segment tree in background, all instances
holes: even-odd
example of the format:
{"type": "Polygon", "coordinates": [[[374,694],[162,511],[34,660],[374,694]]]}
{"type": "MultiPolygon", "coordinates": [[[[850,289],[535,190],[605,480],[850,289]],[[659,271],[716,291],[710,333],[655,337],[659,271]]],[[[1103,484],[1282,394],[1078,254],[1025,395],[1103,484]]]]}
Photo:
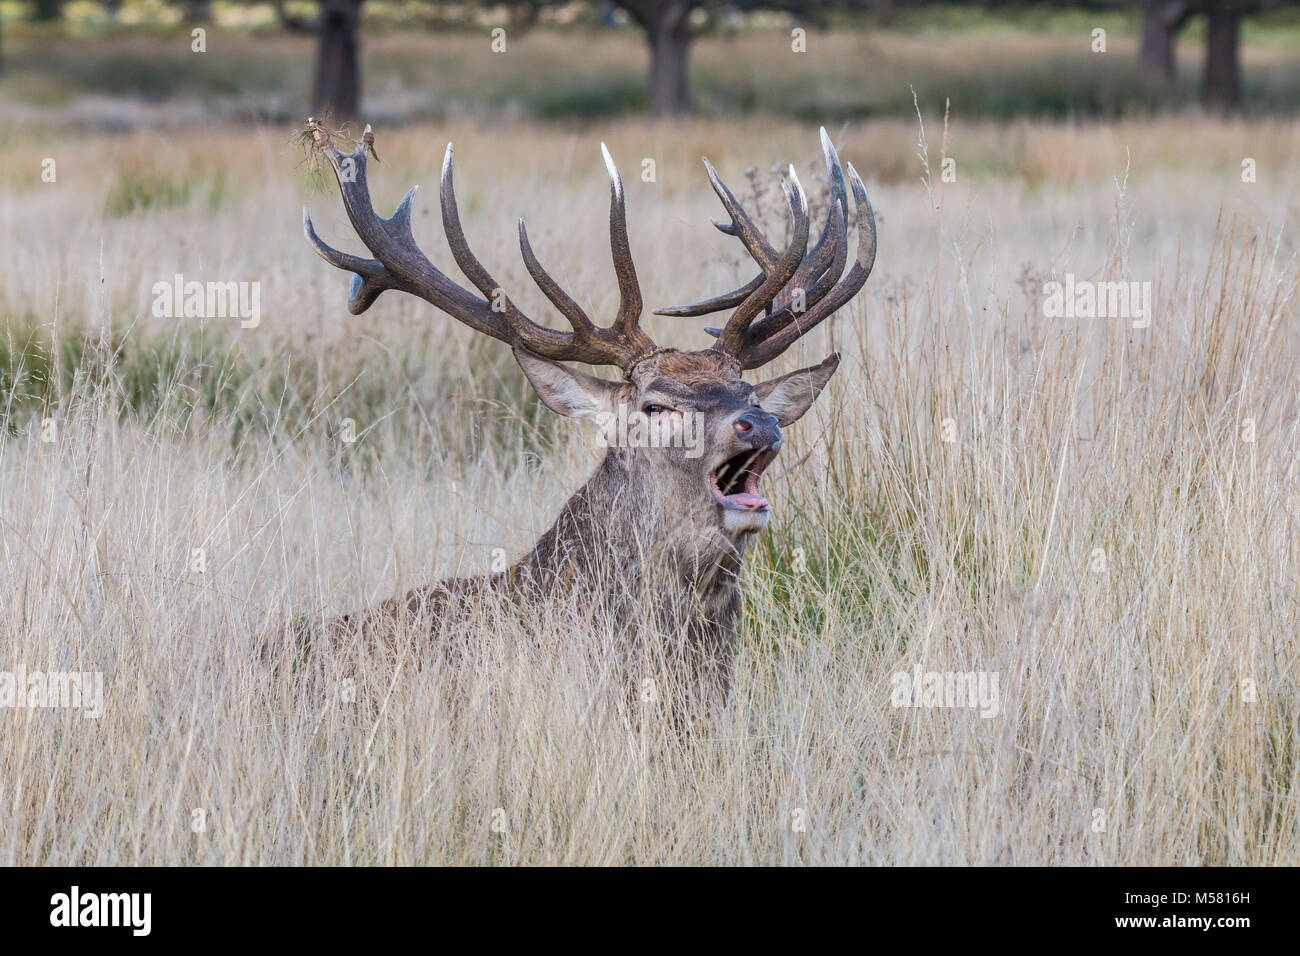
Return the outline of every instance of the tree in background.
{"type": "Polygon", "coordinates": [[[622,9],[645,33],[650,54],[649,101],[651,115],[662,117],[680,116],[690,110],[688,59],[690,44],[695,34],[694,20],[698,12],[704,13],[704,23],[709,25],[723,8],[738,11],[767,10],[784,11],[811,23],[823,23],[828,14],[838,11],[860,11],[887,7],[891,0],[734,0],[724,3],[717,0],[613,0],[612,5],[622,9]]]}
{"type": "Polygon", "coordinates": [[[1193,4],[1187,0],[1144,0],[1143,4],[1139,60],[1140,67],[1149,77],[1163,84],[1171,84],[1176,78],[1176,37],[1193,12],[1193,4]]]}
{"type": "MultiPolygon", "coordinates": [[[[363,0],[317,0],[317,15],[309,19],[292,15],[286,7],[285,0],[272,0],[280,23],[291,32],[311,34],[317,36],[317,51],[313,91],[313,112],[320,117],[341,121],[358,118],[360,114],[361,86],[359,45],[363,0]]],[[[445,22],[469,23],[485,9],[501,5],[483,0],[424,0],[425,6],[446,8],[445,22]]],[[[547,5],[547,0],[509,0],[508,4],[518,14],[512,24],[515,29],[522,29],[535,22],[540,7],[547,5]]]]}
{"type": "Polygon", "coordinates": [[[34,22],[55,22],[61,19],[63,10],[64,0],[33,0],[30,20],[34,22]]]}
{"type": "MultiPolygon", "coordinates": [[[[696,34],[711,27],[723,11],[781,11],[791,14],[802,24],[822,26],[836,13],[889,12],[895,0],[609,0],[592,6],[621,9],[644,33],[649,52],[648,102],[652,116],[677,117],[690,111],[689,47],[696,34]]],[[[1176,37],[1193,15],[1207,17],[1206,59],[1201,95],[1206,108],[1226,115],[1240,108],[1241,86],[1239,51],[1241,18],[1294,0],[1144,0],[1139,60],[1146,73],[1164,84],[1176,78],[1176,37]]],[[[359,30],[363,0],[317,0],[317,15],[309,20],[289,14],[283,0],[273,0],[281,23],[288,30],[318,37],[313,100],[314,113],[342,120],[356,118],[360,109],[359,30]]],[[[518,30],[536,21],[540,8],[567,5],[573,0],[426,0],[429,5],[445,7],[464,23],[490,9],[505,7],[519,15],[513,25],[518,30]]],[[[1113,8],[1125,5],[1114,0],[1036,0],[1058,6],[1113,8]]],[[[990,7],[1013,6],[1005,0],[948,0],[990,7]]],[[[36,0],[40,3],[59,5],[63,0],[36,0]]],[[[205,0],[187,0],[192,9],[205,0]]]]}
{"type": "MultiPolygon", "coordinates": [[[[761,4],[724,4],[716,0],[617,0],[609,4],[591,4],[621,8],[645,32],[651,55],[650,96],[651,113],[661,116],[680,115],[689,109],[687,58],[693,31],[691,19],[696,10],[708,11],[726,6],[763,6],[782,9],[825,7],[829,0],[790,0],[761,4]]],[[[357,50],[361,0],[318,0],[319,16],[310,21],[288,14],[284,0],[274,0],[281,24],[290,31],[316,34],[319,38],[315,93],[312,105],[319,116],[328,113],[338,118],[354,118],[359,108],[360,92],[357,50]]],[[[507,8],[515,15],[512,28],[523,29],[535,22],[542,8],[567,5],[573,0],[425,0],[432,6],[446,7],[459,22],[468,23],[488,9],[507,8]]],[[[840,0],[840,5],[860,4],[864,0],[840,0]]]]}
{"type": "Polygon", "coordinates": [[[364,0],[318,0],[316,16],[310,20],[291,15],[287,10],[283,0],[275,0],[277,15],[282,25],[292,32],[314,34],[317,38],[317,51],[313,92],[313,111],[319,116],[341,121],[359,116],[361,88],[359,61],[359,32],[361,8],[364,0]]]}
{"type": "MultiPolygon", "coordinates": [[[[727,13],[767,10],[790,13],[799,25],[824,26],[837,14],[871,12],[882,18],[901,5],[897,0],[603,0],[587,0],[595,16],[619,9],[644,33],[650,57],[648,101],[651,114],[662,117],[680,116],[690,110],[688,61],[692,40],[712,27],[727,13]]],[[[1240,110],[1242,93],[1240,50],[1242,18],[1296,3],[1300,0],[1140,0],[1142,12],[1139,60],[1143,72],[1158,84],[1171,85],[1177,77],[1176,48],[1178,34],[1194,17],[1206,18],[1206,54],[1201,86],[1201,103],[1215,113],[1230,114],[1240,110]]],[[[270,0],[284,29],[318,37],[312,109],[321,118],[354,119],[359,115],[361,91],[359,37],[363,0],[314,0],[317,15],[309,18],[290,14],[283,0],[270,0]]],[[[534,23],[543,7],[571,6],[579,0],[420,0],[426,8],[442,10],[439,23],[478,24],[507,8],[514,16],[511,26],[519,30],[534,23]]],[[[1132,9],[1133,0],[908,0],[908,5],[934,2],[1014,10],[1018,5],[1088,8],[1100,10],[1132,9]]],[[[29,20],[52,23],[62,18],[65,0],[30,0],[29,20]]],[[[187,24],[211,20],[211,0],[171,0],[184,9],[187,24]]],[[[123,0],[102,0],[105,9],[112,17],[123,0]]]]}
{"type": "Polygon", "coordinates": [[[1224,114],[1236,112],[1241,106],[1241,74],[1239,57],[1241,20],[1245,15],[1258,12],[1262,7],[1260,0],[1204,0],[1203,4],[1207,18],[1206,56],[1201,95],[1204,106],[1212,111],[1224,114]]]}
{"type": "Polygon", "coordinates": [[[691,14],[704,4],[693,0],[622,0],[617,3],[645,33],[650,52],[649,101],[651,114],[658,116],[681,115],[689,110],[688,63],[689,46],[692,38],[691,14]]]}
{"type": "Polygon", "coordinates": [[[1232,114],[1241,108],[1240,32],[1243,17],[1283,6],[1296,0],[1144,0],[1139,63],[1148,76],[1161,83],[1169,84],[1176,78],[1175,50],[1178,33],[1193,16],[1206,16],[1206,56],[1201,88],[1201,100],[1206,109],[1223,114],[1232,114]]]}
{"type": "MultiPolygon", "coordinates": [[[[29,18],[32,23],[52,23],[62,20],[64,0],[33,0],[29,18]]],[[[2,32],[0,29],[0,73],[3,73],[2,32]]]]}

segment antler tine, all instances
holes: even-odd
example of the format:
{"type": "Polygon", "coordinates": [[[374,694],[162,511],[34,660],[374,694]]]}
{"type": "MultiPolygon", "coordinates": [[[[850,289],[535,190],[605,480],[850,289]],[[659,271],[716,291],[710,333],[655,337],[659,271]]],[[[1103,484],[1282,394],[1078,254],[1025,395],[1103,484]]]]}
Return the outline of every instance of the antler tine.
{"type": "Polygon", "coordinates": [[[303,228],[306,239],[321,258],[340,269],[353,273],[349,299],[349,310],[354,314],[362,314],[384,289],[380,287],[386,275],[383,264],[375,259],[366,259],[337,250],[322,241],[316,232],[307,207],[303,207],[303,228]],[[372,281],[367,287],[367,279],[372,281]]]}
{"type": "Polygon", "coordinates": [[[707,157],[702,158],[711,184],[730,217],[730,223],[712,220],[714,226],[723,233],[740,239],[751,256],[760,267],[760,274],[738,289],[688,305],[656,309],[655,314],[679,317],[692,317],[709,314],[737,306],[761,286],[778,256],[777,252],[765,238],[707,157]]]}
{"type": "MultiPolygon", "coordinates": [[[[628,245],[621,183],[615,171],[612,185],[611,226],[615,268],[620,286],[620,314],[610,329],[602,329],[594,325],[572,298],[562,291],[533,255],[522,220],[520,224],[521,251],[527,268],[544,293],[569,321],[574,331],[567,333],[540,326],[517,309],[491,275],[470,250],[461,225],[454,191],[452,148],[449,144],[443,167],[441,197],[444,228],[453,257],[469,279],[500,308],[518,342],[539,355],[556,359],[616,365],[627,370],[640,357],[655,350],[655,343],[637,325],[641,308],[641,299],[628,245]]],[[[612,167],[612,162],[605,151],[607,166],[612,167]]]]}
{"type": "Polygon", "coordinates": [[[391,218],[383,219],[374,211],[366,179],[367,154],[374,155],[372,132],[354,153],[343,154],[332,144],[328,131],[310,119],[303,135],[332,165],[351,225],[374,258],[366,258],[339,251],[321,240],[305,207],[302,224],[307,241],[324,260],[353,274],[348,305],[353,315],[365,311],[382,292],[393,289],[419,296],[477,331],[551,359],[617,365],[627,370],[638,358],[654,350],[653,340],[635,325],[642,305],[627,243],[621,183],[616,181],[611,223],[622,302],[619,319],[611,329],[599,329],[546,272],[533,254],[522,219],[519,224],[521,249],[526,267],[548,298],[570,322],[573,332],[550,329],[531,320],[511,302],[494,278],[470,250],[460,219],[454,192],[453,147],[449,142],[442,167],[440,202],[446,239],[456,263],[486,299],[464,288],[436,269],[416,244],[410,225],[416,187],[407,192],[391,218]]]}
{"type": "Polygon", "coordinates": [[[865,284],[873,268],[877,249],[877,234],[874,213],[861,179],[851,163],[847,167],[848,179],[852,189],[857,217],[858,235],[858,247],[856,262],[830,292],[802,316],[762,340],[749,343],[741,359],[743,369],[757,368],[775,359],[801,337],[853,298],[865,284]]]}
{"type": "Polygon", "coordinates": [[[774,297],[789,281],[798,269],[806,250],[809,231],[809,219],[805,192],[792,165],[788,170],[788,179],[781,182],[791,217],[791,241],[786,250],[773,262],[762,283],[742,301],[725,325],[713,349],[740,359],[746,331],[755,317],[769,305],[774,297]]]}
{"type": "Polygon", "coordinates": [[[824,126],[819,131],[829,186],[828,206],[825,222],[817,243],[806,257],[788,286],[772,301],[773,314],[791,301],[793,291],[801,289],[805,291],[805,307],[807,303],[807,284],[821,276],[846,240],[843,221],[847,216],[847,197],[843,173],[837,153],[824,126]]]}
{"type": "MultiPolygon", "coordinates": [[[[796,311],[794,298],[783,293],[788,299],[784,305],[767,316],[756,321],[747,330],[745,340],[747,349],[752,343],[757,343],[790,324],[829,293],[841,276],[847,259],[846,225],[842,211],[837,209],[833,216],[832,234],[834,239],[827,247],[831,261],[805,290],[802,310],[796,311]]],[[[787,290],[802,288],[803,281],[797,273],[787,286],[787,290]]],[[[720,328],[706,327],[703,331],[716,337],[722,333],[720,328]]],[[[811,252],[800,266],[800,273],[804,272],[813,257],[811,252]]]]}
{"type": "Polygon", "coordinates": [[[770,314],[752,325],[747,334],[746,343],[756,343],[784,328],[818,302],[833,288],[843,271],[847,258],[847,195],[843,172],[838,155],[826,130],[822,126],[820,134],[830,189],[826,222],[817,243],[801,264],[795,275],[774,301],[770,314]],[[802,290],[802,302],[797,302],[795,296],[802,290]]]}
{"type": "MultiPolygon", "coordinates": [[[[825,223],[818,240],[789,284],[790,289],[805,287],[805,305],[812,303],[814,293],[824,294],[833,284],[816,281],[826,270],[829,264],[839,253],[838,246],[844,242],[843,225],[837,220],[836,209],[841,209],[841,215],[847,215],[847,200],[842,169],[827,131],[822,126],[820,133],[830,187],[830,199],[825,223]],[[806,289],[811,280],[814,285],[806,289]]],[[[733,291],[688,305],[657,309],[656,314],[678,317],[691,317],[709,314],[736,306],[761,285],[771,267],[762,259],[750,252],[764,270],[744,286],[733,291]]],[[[733,218],[732,225],[714,221],[714,225],[726,234],[741,237],[743,231],[735,225],[738,219],[756,232],[752,222],[740,207],[738,201],[705,159],[711,182],[733,218]]],[[[768,307],[773,317],[781,313],[789,298],[788,292],[782,291],[768,307]]],[[[765,256],[775,256],[764,239],[765,252],[760,246],[760,253],[765,256]]],[[[768,324],[767,318],[759,324],[768,324]]]]}
{"type": "MultiPolygon", "coordinates": [[[[845,173],[830,137],[823,126],[820,135],[830,186],[830,198],[826,223],[813,249],[801,258],[790,259],[790,248],[781,258],[780,265],[764,266],[763,274],[741,289],[691,305],[658,310],[659,314],[683,316],[705,314],[738,302],[740,306],[723,329],[705,328],[718,339],[713,348],[736,357],[745,369],[757,368],[783,353],[791,344],[853,298],[864,285],[874,265],[877,238],[874,214],[860,176],[849,163],[847,180],[852,190],[857,218],[858,244],[856,261],[846,274],[841,275],[848,258],[848,191],[845,184],[845,173]],[[755,323],[756,314],[765,306],[770,314],[755,323]],[[802,309],[795,310],[798,293],[802,291],[802,309]]],[[[737,204],[710,166],[710,177],[729,211],[737,204]]],[[[787,199],[803,207],[800,256],[806,246],[807,208],[787,189],[787,199]]],[[[718,227],[738,237],[745,233],[744,221],[733,214],[733,229],[718,227]]],[[[799,183],[791,167],[791,179],[797,188],[799,183]]]]}
{"type": "MultiPolygon", "coordinates": [[[[469,280],[491,301],[494,312],[503,316],[514,337],[513,341],[542,356],[557,359],[572,358],[576,347],[580,344],[573,334],[547,328],[532,321],[513,304],[500,285],[471,251],[461,223],[454,191],[453,144],[448,143],[441,171],[440,202],[445,236],[453,258],[469,280]]],[[[579,360],[603,364],[609,360],[601,349],[597,357],[584,357],[579,360]]]]}
{"type": "Polygon", "coordinates": [[[546,271],[536,257],[528,238],[524,220],[521,216],[518,222],[519,239],[521,252],[525,265],[535,282],[551,302],[569,321],[576,333],[581,332],[590,334],[597,329],[583,310],[559,285],[546,271]]]}
{"type": "Polygon", "coordinates": [[[484,300],[456,284],[432,265],[415,243],[410,226],[410,215],[416,188],[409,190],[391,218],[384,219],[375,212],[369,192],[366,174],[367,147],[365,143],[353,153],[343,154],[328,141],[328,134],[315,125],[313,131],[327,138],[320,149],[330,163],[339,185],[346,213],[359,238],[375,258],[369,260],[343,253],[325,244],[316,233],[308,211],[304,208],[304,234],[317,253],[328,262],[353,273],[349,297],[349,310],[354,314],[361,314],[385,291],[393,288],[422,298],[476,330],[507,342],[511,340],[509,328],[484,300]]]}
{"type": "Polygon", "coordinates": [[[655,309],[653,314],[675,317],[695,317],[715,313],[736,306],[761,285],[766,275],[760,273],[745,285],[729,293],[703,300],[687,305],[655,309]]]}
{"type": "MultiPolygon", "coordinates": [[[[826,296],[833,288],[842,275],[847,259],[848,248],[845,219],[842,210],[836,208],[833,214],[833,224],[830,229],[832,241],[827,244],[825,255],[832,257],[830,263],[823,268],[810,285],[805,288],[806,280],[796,274],[783,294],[787,299],[784,305],[767,316],[754,322],[747,331],[745,350],[764,340],[794,322],[798,322],[803,315],[826,296]],[[803,309],[795,310],[796,300],[788,291],[804,288],[803,309]]],[[[814,253],[805,258],[805,266],[813,259],[814,253]]],[[[801,264],[801,274],[805,270],[801,264]]]]}
{"type": "Polygon", "coordinates": [[[721,178],[708,158],[704,156],[703,161],[711,184],[731,219],[730,225],[714,221],[715,227],[726,234],[738,237],[764,272],[770,272],[779,255],[776,249],[770,244],[744,209],[735,195],[721,178]]]}
{"type": "Polygon", "coordinates": [[[644,306],[630,250],[626,221],[625,197],[622,181],[612,157],[604,142],[599,145],[610,180],[610,238],[613,263],[620,291],[620,303],[617,317],[612,327],[615,332],[628,339],[628,344],[636,347],[653,346],[648,336],[637,326],[644,306]]]}

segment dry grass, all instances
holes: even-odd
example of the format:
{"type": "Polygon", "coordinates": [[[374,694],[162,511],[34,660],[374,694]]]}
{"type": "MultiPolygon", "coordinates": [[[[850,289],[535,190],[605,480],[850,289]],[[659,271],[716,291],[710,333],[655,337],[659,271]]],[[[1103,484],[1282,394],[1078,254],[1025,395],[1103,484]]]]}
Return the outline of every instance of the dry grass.
{"type": "MultiPolygon", "coordinates": [[[[767,479],[777,511],[746,572],[746,625],[734,702],[717,723],[683,740],[646,710],[636,731],[622,721],[614,623],[541,607],[524,623],[486,609],[465,672],[361,660],[273,676],[252,655],[253,635],[294,613],[349,609],[436,576],[485,570],[496,547],[518,556],[594,463],[591,436],[537,414],[503,348],[475,339],[421,303],[389,295],[362,319],[346,316],[344,278],[315,258],[298,234],[298,199],[309,201],[323,237],[352,249],[336,199],[307,185],[282,127],[5,143],[0,228],[8,266],[0,302],[8,336],[49,345],[7,353],[11,436],[0,444],[1,666],[104,671],[107,713],[97,722],[56,711],[0,711],[0,856],[2,863],[1300,863],[1297,673],[1297,265],[1291,236],[1300,135],[1292,125],[1164,120],[1137,126],[953,125],[958,183],[938,183],[938,121],[928,116],[933,190],[919,182],[915,122],[845,128],[840,151],[863,172],[881,218],[877,273],[851,308],[780,364],[795,368],[839,347],[847,361],[767,479]],[[174,274],[262,282],[262,325],[150,318],[148,288],[174,274]],[[1064,274],[1154,282],[1153,325],[1043,317],[1040,284],[1064,274]],[[1002,714],[890,707],[891,675],[912,670],[998,672],[1002,714]],[[45,155],[58,158],[58,184],[33,179],[45,155]],[[359,423],[355,447],[333,438],[343,416],[359,423]],[[1240,182],[1242,156],[1258,159],[1259,183],[1240,182]],[[58,442],[40,442],[40,417],[58,421],[58,442]],[[206,832],[190,832],[193,808],[207,811],[206,832]],[[45,380],[18,368],[45,361],[45,380]]],[[[423,183],[416,230],[435,262],[447,265],[431,195],[444,142],[455,138],[465,226],[478,251],[525,308],[543,312],[514,248],[514,215],[525,214],[540,257],[599,315],[614,305],[597,134],[527,126],[379,129],[376,204],[388,209],[411,182],[423,183]]],[[[758,120],[665,127],[623,122],[600,129],[628,178],[633,247],[649,304],[683,301],[749,276],[740,256],[707,226],[715,208],[696,158],[705,151],[734,182],[745,166],[816,159],[814,128],[758,120]],[[636,176],[643,156],[657,160],[657,183],[636,176]]],[[[657,336],[683,348],[706,341],[683,320],[653,320],[657,336]]]]}

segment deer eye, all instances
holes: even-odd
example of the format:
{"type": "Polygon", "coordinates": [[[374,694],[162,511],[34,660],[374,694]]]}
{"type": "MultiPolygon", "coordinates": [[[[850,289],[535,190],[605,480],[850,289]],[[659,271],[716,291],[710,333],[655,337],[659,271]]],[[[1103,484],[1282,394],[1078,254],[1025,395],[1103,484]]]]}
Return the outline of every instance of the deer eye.
{"type": "Polygon", "coordinates": [[[667,406],[650,403],[648,403],[641,408],[643,414],[650,416],[656,415],[660,413],[673,411],[667,406]]]}

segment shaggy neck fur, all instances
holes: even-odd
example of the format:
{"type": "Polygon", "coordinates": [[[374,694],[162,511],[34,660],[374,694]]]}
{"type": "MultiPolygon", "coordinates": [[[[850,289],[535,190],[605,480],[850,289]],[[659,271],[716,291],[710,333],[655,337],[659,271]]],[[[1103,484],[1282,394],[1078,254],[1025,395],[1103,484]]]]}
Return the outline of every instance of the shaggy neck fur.
{"type": "Polygon", "coordinates": [[[683,661],[709,686],[709,694],[725,699],[729,689],[741,597],[738,579],[749,534],[729,536],[718,527],[712,502],[669,500],[654,486],[646,458],[624,449],[611,449],[589,481],[565,503],[555,523],[509,574],[514,585],[550,598],[572,595],[599,606],[633,630],[648,622],[683,653],[683,661]]]}

